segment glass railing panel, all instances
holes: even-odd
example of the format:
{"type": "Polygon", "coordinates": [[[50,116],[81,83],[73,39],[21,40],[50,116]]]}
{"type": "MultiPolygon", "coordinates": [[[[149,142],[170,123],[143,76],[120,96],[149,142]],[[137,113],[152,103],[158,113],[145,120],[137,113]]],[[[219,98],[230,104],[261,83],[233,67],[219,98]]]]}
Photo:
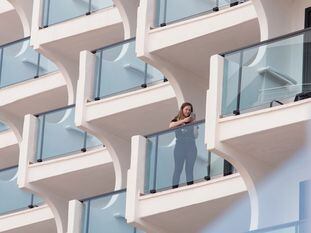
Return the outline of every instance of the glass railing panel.
{"type": "Polygon", "coordinates": [[[266,228],[262,229],[255,230],[253,231],[249,231],[249,233],[302,233],[306,232],[301,229],[300,228],[300,223],[298,222],[290,222],[292,223],[284,224],[280,225],[266,228]]]}
{"type": "Polygon", "coordinates": [[[225,55],[223,90],[222,111],[223,116],[242,113],[284,104],[285,103],[296,101],[297,99],[296,95],[302,93],[306,93],[311,91],[311,81],[304,73],[304,67],[305,57],[304,52],[310,42],[311,33],[309,31],[290,37],[285,38],[265,44],[262,44],[231,53],[225,55]]]}
{"type": "MultiPolygon", "coordinates": [[[[205,122],[198,122],[193,124],[169,130],[156,134],[147,137],[148,144],[147,145],[145,172],[145,193],[154,192],[166,189],[175,188],[181,185],[188,184],[205,179],[207,180],[218,177],[223,176],[224,172],[224,160],[218,156],[207,151],[204,142],[204,134],[205,122]]],[[[233,166],[231,172],[227,172],[227,174],[231,174],[233,170],[233,166]]]]}
{"type": "Polygon", "coordinates": [[[97,10],[113,6],[112,0],[77,0],[79,1],[71,0],[43,0],[43,12],[42,23],[41,27],[44,27],[55,24],[75,18],[83,15],[88,14],[97,10]]]}
{"type": "Polygon", "coordinates": [[[127,223],[125,217],[125,209],[126,193],[125,189],[120,191],[117,191],[111,194],[108,194],[90,199],[84,201],[84,208],[83,233],[102,233],[106,232],[108,233],[112,232],[117,233],[135,233],[141,232],[136,229],[132,226],[127,223]]]}
{"type": "Polygon", "coordinates": [[[203,14],[210,13],[218,10],[231,4],[244,2],[246,1],[228,0],[204,0],[206,1],[198,0],[190,0],[192,1],[184,0],[157,0],[157,14],[155,18],[155,26],[164,26],[167,24],[193,17],[203,14]]]}
{"type": "Polygon", "coordinates": [[[39,125],[38,129],[37,146],[37,160],[40,161],[58,156],[62,156],[74,153],[81,151],[85,152],[87,148],[102,145],[100,141],[93,136],[81,130],[75,126],[74,122],[75,110],[74,106],[69,106],[71,107],[64,108],[50,112],[38,115],[39,125]]]}
{"type": "Polygon", "coordinates": [[[5,124],[0,122],[0,132],[7,130],[8,128],[5,124]]]}
{"type": "Polygon", "coordinates": [[[1,202],[0,209],[0,215],[15,211],[21,210],[27,208],[33,207],[37,205],[43,201],[40,198],[36,197],[33,194],[23,191],[17,187],[17,167],[11,167],[13,168],[8,168],[0,170],[0,198],[1,202]]]}
{"type": "Polygon", "coordinates": [[[29,39],[24,39],[19,41],[7,44],[0,47],[0,87],[4,87],[10,85],[32,79],[56,70],[56,66],[29,46],[29,39]]]}
{"type": "Polygon", "coordinates": [[[148,86],[149,84],[165,80],[164,76],[156,69],[136,57],[135,48],[135,40],[131,39],[103,49],[96,52],[97,61],[96,70],[96,81],[94,93],[95,93],[94,98],[98,99],[126,92],[132,90],[148,86]]]}

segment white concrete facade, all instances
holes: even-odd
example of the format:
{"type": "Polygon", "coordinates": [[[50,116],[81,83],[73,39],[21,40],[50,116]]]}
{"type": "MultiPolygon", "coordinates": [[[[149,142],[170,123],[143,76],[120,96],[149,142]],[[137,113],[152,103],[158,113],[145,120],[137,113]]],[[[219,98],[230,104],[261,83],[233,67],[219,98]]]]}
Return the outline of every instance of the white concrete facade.
{"type": "MultiPolygon", "coordinates": [[[[310,51],[311,2],[307,0],[221,0],[217,1],[185,0],[64,0],[61,4],[53,0],[1,0],[0,5],[0,31],[8,32],[0,36],[0,119],[9,129],[0,132],[0,233],[44,232],[51,233],[96,233],[100,232],[133,233],[209,233],[274,232],[268,229],[282,229],[298,233],[310,232],[311,209],[310,204],[311,177],[309,173],[311,146],[311,102],[308,76],[311,72],[310,51]],[[176,186],[174,179],[178,164],[177,152],[181,134],[190,133],[195,146],[194,165],[187,172],[188,156],[182,163],[182,172],[176,186]],[[192,102],[196,116],[196,123],[168,130],[168,125],[184,102],[192,102]],[[2,213],[17,195],[6,186],[12,184],[19,192],[32,192],[30,204],[10,209],[2,213]],[[20,63],[28,77],[6,84],[3,80],[15,79],[14,70],[20,70],[20,63]],[[277,98],[285,93],[291,94],[290,98],[277,98]],[[17,166],[17,173],[12,175],[9,170],[17,166]],[[28,38],[29,43],[17,44],[28,38]],[[196,177],[189,180],[190,173],[196,177]],[[33,52],[37,55],[26,57],[33,52]]],[[[179,147],[179,154],[183,154],[191,145],[187,147],[179,147]]]]}

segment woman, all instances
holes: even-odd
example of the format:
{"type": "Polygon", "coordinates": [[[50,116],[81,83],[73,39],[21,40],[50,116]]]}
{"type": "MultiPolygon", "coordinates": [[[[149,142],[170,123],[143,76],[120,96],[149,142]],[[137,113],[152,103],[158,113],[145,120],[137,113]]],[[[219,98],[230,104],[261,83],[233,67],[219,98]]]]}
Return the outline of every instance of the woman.
{"type": "Polygon", "coordinates": [[[181,127],[175,130],[176,138],[176,144],[174,150],[174,156],[175,168],[173,176],[173,181],[172,188],[177,188],[179,184],[180,176],[182,172],[185,163],[185,166],[187,185],[193,184],[193,170],[197,154],[197,150],[195,140],[197,138],[198,134],[197,128],[192,125],[184,126],[195,121],[195,114],[193,114],[193,107],[191,103],[186,102],[181,105],[180,111],[177,116],[169,123],[169,128],[181,127]]]}

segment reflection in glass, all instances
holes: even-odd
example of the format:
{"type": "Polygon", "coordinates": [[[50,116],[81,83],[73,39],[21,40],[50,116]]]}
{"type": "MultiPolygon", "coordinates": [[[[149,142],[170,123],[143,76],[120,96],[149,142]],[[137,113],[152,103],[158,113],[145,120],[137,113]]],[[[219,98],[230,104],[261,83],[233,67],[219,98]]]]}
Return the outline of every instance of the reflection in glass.
{"type": "Polygon", "coordinates": [[[149,86],[154,83],[165,81],[164,76],[155,68],[143,62],[143,61],[136,57],[135,48],[135,39],[131,39],[126,41],[107,47],[96,52],[97,61],[96,70],[96,81],[94,93],[94,99],[97,100],[101,98],[110,96],[149,86]]]}

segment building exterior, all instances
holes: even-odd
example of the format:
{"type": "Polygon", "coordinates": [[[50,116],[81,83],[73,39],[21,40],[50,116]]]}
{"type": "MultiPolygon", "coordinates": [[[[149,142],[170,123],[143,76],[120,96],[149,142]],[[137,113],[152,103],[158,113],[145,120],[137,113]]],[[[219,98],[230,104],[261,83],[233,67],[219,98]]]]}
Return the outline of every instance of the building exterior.
{"type": "Polygon", "coordinates": [[[0,0],[0,233],[243,233],[310,233],[311,203],[311,28],[311,0],[50,0],[0,0]],[[178,127],[168,127],[185,101],[193,104],[192,123],[186,124],[177,116],[178,127]]]}

